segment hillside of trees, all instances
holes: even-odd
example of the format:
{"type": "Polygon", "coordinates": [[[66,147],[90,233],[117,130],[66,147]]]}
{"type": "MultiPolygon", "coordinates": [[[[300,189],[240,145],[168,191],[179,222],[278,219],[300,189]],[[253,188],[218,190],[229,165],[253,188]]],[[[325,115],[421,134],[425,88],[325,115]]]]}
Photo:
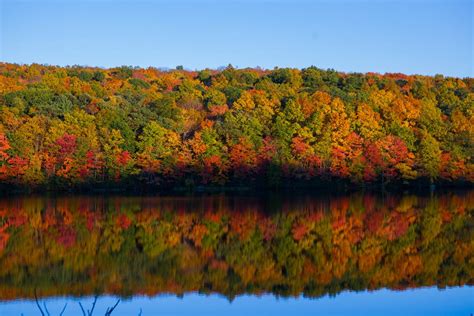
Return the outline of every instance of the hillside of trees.
{"type": "Polygon", "coordinates": [[[306,197],[298,203],[277,203],[272,199],[272,212],[265,211],[260,204],[248,199],[228,200],[225,195],[199,198],[123,197],[77,196],[52,199],[41,197],[17,197],[0,200],[0,301],[39,297],[66,296],[85,296],[111,294],[127,297],[134,295],[182,294],[193,292],[222,294],[231,299],[238,295],[271,293],[283,297],[303,295],[309,297],[338,294],[342,291],[358,291],[388,288],[396,290],[432,286],[440,287],[474,285],[474,190],[458,194],[443,194],[431,196],[397,195],[388,194],[384,199],[379,195],[356,194],[322,199],[306,197]]]}
{"type": "Polygon", "coordinates": [[[473,185],[474,179],[474,78],[453,78],[399,74],[345,73],[311,67],[304,69],[277,68],[273,70],[227,68],[220,70],[187,71],[182,69],[167,70],[121,67],[108,69],[85,67],[64,67],[0,63],[0,183],[4,189],[44,189],[107,188],[167,189],[176,187],[219,186],[237,186],[278,187],[296,184],[307,186],[341,183],[348,186],[423,184],[473,185]]]}

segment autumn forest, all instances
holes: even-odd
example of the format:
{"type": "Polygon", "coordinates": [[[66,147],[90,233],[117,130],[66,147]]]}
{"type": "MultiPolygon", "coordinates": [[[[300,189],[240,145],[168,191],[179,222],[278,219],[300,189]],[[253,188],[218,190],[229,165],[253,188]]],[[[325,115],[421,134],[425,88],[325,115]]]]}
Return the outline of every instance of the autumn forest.
{"type": "Polygon", "coordinates": [[[474,180],[474,79],[400,74],[345,73],[311,67],[303,69],[277,68],[273,70],[255,69],[237,69],[231,66],[218,70],[187,71],[181,67],[171,70],[148,68],[121,67],[108,69],[85,67],[59,67],[34,64],[24,65],[0,63],[0,182],[3,189],[53,190],[95,188],[136,188],[145,189],[193,188],[199,186],[231,186],[284,187],[294,183],[309,186],[332,184],[363,186],[419,185],[472,185],[474,180]]]}

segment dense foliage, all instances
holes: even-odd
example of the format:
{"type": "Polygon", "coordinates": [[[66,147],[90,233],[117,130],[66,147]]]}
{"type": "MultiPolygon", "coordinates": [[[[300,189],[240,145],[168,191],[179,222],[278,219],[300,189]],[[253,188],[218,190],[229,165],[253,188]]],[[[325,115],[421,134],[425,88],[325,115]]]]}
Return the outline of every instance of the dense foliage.
{"type": "Polygon", "coordinates": [[[243,293],[272,293],[283,296],[304,295],[312,297],[338,293],[343,290],[372,290],[382,288],[401,289],[425,286],[441,287],[474,284],[474,191],[461,194],[445,194],[433,197],[401,196],[387,196],[382,199],[369,195],[357,195],[319,199],[312,197],[280,202],[272,196],[266,204],[250,198],[229,199],[225,197],[179,198],[138,198],[66,197],[54,199],[42,198],[12,198],[0,201],[0,300],[34,298],[35,289],[38,296],[113,294],[121,295],[173,293],[179,295],[192,291],[220,293],[230,298],[243,293]]]}
{"type": "Polygon", "coordinates": [[[305,69],[235,69],[231,66],[219,71],[207,69],[200,71],[146,69],[123,67],[109,69],[4,64],[0,65],[0,181],[5,187],[54,188],[129,186],[145,188],[208,185],[242,185],[279,186],[297,182],[307,184],[334,182],[367,184],[408,183],[443,183],[472,184],[474,180],[474,78],[446,78],[440,75],[432,77],[415,75],[342,73],[310,67],[305,69]]]}

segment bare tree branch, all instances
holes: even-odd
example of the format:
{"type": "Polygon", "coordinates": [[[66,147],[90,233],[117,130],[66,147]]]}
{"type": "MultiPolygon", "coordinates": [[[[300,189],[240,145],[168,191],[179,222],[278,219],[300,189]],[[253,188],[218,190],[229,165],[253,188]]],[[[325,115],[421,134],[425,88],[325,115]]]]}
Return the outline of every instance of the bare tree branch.
{"type": "Polygon", "coordinates": [[[35,300],[36,304],[40,311],[42,316],[46,316],[45,315],[38,301],[37,292],[36,294],[36,289],[35,287],[34,292],[35,300]]]}
{"type": "Polygon", "coordinates": [[[68,304],[67,302],[66,302],[62,310],[59,315],[60,316],[62,316],[64,312],[65,311],[68,304]]]}
{"type": "Polygon", "coordinates": [[[105,314],[105,316],[110,316],[113,311],[118,305],[120,301],[120,300],[119,298],[115,305],[111,308],[107,308],[107,310],[105,314]]]}
{"type": "Polygon", "coordinates": [[[87,316],[83,307],[81,303],[82,302],[78,302],[81,308],[83,315],[83,316],[87,316]]]}
{"type": "Polygon", "coordinates": [[[45,311],[46,312],[48,316],[50,316],[50,314],[48,310],[45,302],[43,302],[43,304],[45,311]]]}
{"type": "Polygon", "coordinates": [[[90,312],[88,315],[88,316],[92,316],[93,312],[95,308],[98,297],[98,296],[97,294],[94,298],[93,304],[90,312]]]}

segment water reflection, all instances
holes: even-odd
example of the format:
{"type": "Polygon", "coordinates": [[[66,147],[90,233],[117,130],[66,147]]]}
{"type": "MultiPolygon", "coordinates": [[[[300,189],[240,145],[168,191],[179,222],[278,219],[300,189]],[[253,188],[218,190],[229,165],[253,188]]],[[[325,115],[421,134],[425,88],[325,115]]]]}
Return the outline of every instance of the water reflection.
{"type": "MultiPolygon", "coordinates": [[[[402,291],[378,290],[374,292],[343,292],[335,298],[326,296],[318,299],[294,298],[276,298],[272,295],[257,296],[253,295],[243,295],[230,302],[225,298],[217,295],[206,296],[195,294],[185,294],[183,298],[170,295],[162,295],[155,297],[136,296],[130,299],[122,299],[112,315],[116,316],[125,315],[138,316],[141,310],[142,316],[151,315],[171,315],[175,316],[196,315],[260,316],[265,315],[358,315],[364,316],[371,315],[397,316],[424,315],[470,315],[474,307],[472,299],[474,292],[473,288],[458,287],[440,291],[434,288],[425,288],[402,291]]],[[[64,298],[49,298],[44,300],[51,315],[58,316],[65,303],[68,303],[64,315],[83,315],[79,305],[79,301],[88,309],[92,306],[93,298],[79,298],[66,297],[64,298]]],[[[34,301],[14,301],[4,304],[0,303],[0,312],[1,316],[36,315],[41,315],[34,301]]],[[[108,308],[116,303],[117,297],[106,296],[99,298],[93,314],[97,316],[102,316],[108,308]]]]}
{"type": "Polygon", "coordinates": [[[91,297],[95,295],[113,295],[126,300],[135,296],[152,296],[166,293],[182,296],[192,292],[223,295],[230,301],[241,295],[271,295],[275,297],[318,297],[337,294],[343,291],[361,291],[385,288],[400,290],[410,288],[472,285],[474,280],[474,191],[431,196],[399,195],[378,196],[367,194],[326,197],[297,196],[293,197],[272,196],[260,197],[224,196],[178,197],[103,197],[99,196],[61,197],[19,197],[0,200],[0,300],[29,299],[31,303],[58,296],[91,297]]]}

